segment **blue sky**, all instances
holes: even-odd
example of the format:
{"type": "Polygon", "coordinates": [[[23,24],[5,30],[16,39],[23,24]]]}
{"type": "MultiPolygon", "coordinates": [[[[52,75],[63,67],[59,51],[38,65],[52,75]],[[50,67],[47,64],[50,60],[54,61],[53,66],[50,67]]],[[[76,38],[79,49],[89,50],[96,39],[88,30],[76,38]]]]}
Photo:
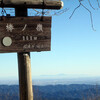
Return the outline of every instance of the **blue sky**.
{"type": "MultiPolygon", "coordinates": [[[[96,10],[94,10],[90,7],[89,6],[87,2],[86,4],[86,0],[83,1],[84,5],[85,5],[92,11],[94,27],[96,30],[97,31],[93,31],[91,25],[91,21],[89,13],[82,7],[78,8],[71,19],[69,21],[69,17],[74,9],[78,4],[78,0],[72,1],[74,0],[64,0],[64,4],[65,4],[64,8],[69,8],[69,10],[65,13],[59,16],[53,16],[52,19],[52,29],[51,27],[52,32],[51,51],[47,52],[32,52],[31,55],[31,63],[32,73],[32,77],[42,75],[47,75],[66,74],[83,74],[91,76],[100,76],[100,9],[96,10]]],[[[0,54],[0,79],[9,78],[17,78],[18,76],[18,70],[17,57],[17,53],[6,53],[4,54],[0,54]]],[[[98,7],[96,1],[97,0],[95,0],[91,2],[96,9],[98,7]]]]}

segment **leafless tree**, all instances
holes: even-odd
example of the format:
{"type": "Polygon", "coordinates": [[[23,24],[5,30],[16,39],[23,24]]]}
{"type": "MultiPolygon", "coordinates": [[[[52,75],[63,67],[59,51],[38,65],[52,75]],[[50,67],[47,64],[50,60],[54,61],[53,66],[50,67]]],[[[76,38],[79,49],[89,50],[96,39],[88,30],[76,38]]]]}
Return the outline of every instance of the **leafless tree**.
{"type": "MultiPolygon", "coordinates": [[[[86,4],[82,3],[88,1],[89,6],[94,10],[98,10],[100,7],[100,1],[99,0],[95,0],[95,1],[97,4],[97,8],[93,7],[93,6],[92,2],[91,4],[92,0],[78,0],[76,1],[80,4],[79,5],[75,7],[73,11],[69,17],[70,20],[78,8],[79,9],[81,7],[82,7],[89,13],[90,17],[91,26],[94,31],[97,31],[94,29],[93,18],[92,13],[91,9],[90,9],[86,6],[84,5],[86,4]]],[[[45,9],[43,13],[39,11],[38,12],[35,8],[34,10],[37,14],[38,15],[44,15],[53,16],[57,16],[62,14],[68,11],[70,9],[66,7],[65,7],[59,11],[46,10],[45,9]]],[[[65,1],[67,2],[68,0],[65,1]]]]}
{"type": "MultiPolygon", "coordinates": [[[[98,10],[100,7],[100,1],[98,0],[94,0],[96,1],[92,0],[75,0],[79,3],[78,6],[76,6],[69,17],[69,19],[71,19],[78,8],[79,9],[81,7],[82,7],[89,13],[90,17],[91,26],[94,31],[95,31],[93,22],[93,18],[91,9],[90,9],[86,6],[84,5],[86,4],[82,3],[87,1],[90,7],[94,10],[98,10]],[[93,4],[91,3],[92,1],[96,2],[97,4],[97,8],[93,7],[93,4]]],[[[68,12],[69,8],[65,7],[64,8],[58,11],[57,9],[57,11],[51,10],[46,10],[42,9],[42,10],[33,9],[32,13],[31,11],[32,16],[34,14],[36,16],[57,16],[62,14],[66,12],[68,12]]],[[[6,10],[8,9],[4,9],[3,7],[1,14],[6,13],[6,10]]],[[[66,2],[70,1],[70,0],[66,0],[66,2]]],[[[71,2],[72,2],[73,1],[71,1],[71,2]]],[[[10,8],[10,10],[11,10],[11,9],[10,8]]]]}

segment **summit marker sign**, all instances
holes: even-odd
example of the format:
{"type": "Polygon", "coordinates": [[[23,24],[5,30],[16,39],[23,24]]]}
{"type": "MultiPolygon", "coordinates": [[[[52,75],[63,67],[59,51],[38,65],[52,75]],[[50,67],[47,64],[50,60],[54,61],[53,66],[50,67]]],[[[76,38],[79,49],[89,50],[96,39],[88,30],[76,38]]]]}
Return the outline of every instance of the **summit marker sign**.
{"type": "Polygon", "coordinates": [[[42,21],[41,18],[42,17],[16,17],[8,18],[3,17],[2,19],[1,17],[0,24],[0,53],[17,52],[27,52],[38,51],[36,52],[43,51],[50,51],[51,45],[51,17],[44,17],[42,21]]]}

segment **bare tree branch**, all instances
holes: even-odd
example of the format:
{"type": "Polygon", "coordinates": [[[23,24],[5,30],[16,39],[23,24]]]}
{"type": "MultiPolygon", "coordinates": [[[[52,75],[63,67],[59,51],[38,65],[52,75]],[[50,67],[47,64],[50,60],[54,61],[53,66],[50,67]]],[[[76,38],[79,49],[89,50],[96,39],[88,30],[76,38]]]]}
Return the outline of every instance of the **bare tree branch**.
{"type": "Polygon", "coordinates": [[[44,13],[44,15],[49,15],[51,11],[52,10],[46,10],[44,13]]]}
{"type": "Polygon", "coordinates": [[[57,15],[58,16],[68,11],[70,9],[66,8],[64,9],[54,13],[54,14],[51,15],[53,16],[57,15]]]}
{"type": "Polygon", "coordinates": [[[36,14],[41,14],[43,13],[36,10],[37,9],[32,9],[36,12],[38,13],[36,14]]]}
{"type": "Polygon", "coordinates": [[[93,7],[90,1],[91,0],[88,0],[89,4],[90,5],[92,9],[96,10],[97,9],[93,7]]]}
{"type": "Polygon", "coordinates": [[[79,1],[82,7],[83,6],[90,14],[91,22],[91,26],[94,31],[96,31],[94,28],[93,24],[93,20],[91,11],[80,2],[80,0],[79,1]]]}
{"type": "Polygon", "coordinates": [[[71,19],[76,10],[82,5],[80,3],[79,6],[76,7],[69,18],[70,19],[71,19]]]}
{"type": "MultiPolygon", "coordinates": [[[[93,20],[91,11],[81,3],[83,0],[78,0],[79,2],[79,4],[74,10],[69,18],[70,19],[71,19],[76,10],[82,6],[84,8],[90,13],[91,25],[92,28],[95,32],[96,30],[94,28],[93,24],[93,20]]],[[[88,0],[91,7],[94,9],[91,4],[89,0],[88,0]]]]}
{"type": "Polygon", "coordinates": [[[66,12],[70,9],[66,8],[57,12],[55,12],[53,13],[51,12],[52,10],[44,10],[43,13],[41,11],[38,11],[39,10],[33,9],[36,12],[36,15],[42,15],[43,14],[43,15],[47,15],[47,16],[57,16],[62,14],[66,12]],[[44,14],[43,13],[44,13],[44,14]],[[50,14],[51,13],[51,14],[50,14]]]}
{"type": "Polygon", "coordinates": [[[98,0],[97,1],[99,9],[100,7],[100,5],[98,0]]]}
{"type": "MultiPolygon", "coordinates": [[[[54,12],[54,10],[52,13],[52,10],[43,10],[42,13],[39,9],[39,11],[35,9],[32,9],[36,12],[35,15],[42,16],[40,15],[53,16],[57,16],[62,14],[69,10],[70,9],[66,8],[62,10],[61,10],[57,12],[58,11],[54,12]]],[[[91,25],[92,29],[95,31],[96,31],[94,28],[93,22],[92,13],[90,10],[91,9],[89,9],[81,2],[85,0],[78,0],[79,4],[73,11],[69,18],[70,20],[78,8],[79,9],[81,7],[82,7],[88,11],[90,15],[91,25]]],[[[94,8],[92,4],[91,5],[91,0],[88,0],[88,2],[90,6],[93,10],[97,10],[97,8],[94,8]]],[[[99,8],[100,8],[99,0],[96,0],[98,4],[99,8]]]]}

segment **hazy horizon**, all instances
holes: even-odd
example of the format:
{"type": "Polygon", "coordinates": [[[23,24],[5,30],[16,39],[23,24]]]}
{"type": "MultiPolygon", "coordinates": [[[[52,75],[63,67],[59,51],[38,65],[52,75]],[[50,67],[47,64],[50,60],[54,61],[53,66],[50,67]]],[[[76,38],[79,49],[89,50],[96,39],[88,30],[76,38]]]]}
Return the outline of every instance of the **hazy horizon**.
{"type": "MultiPolygon", "coordinates": [[[[58,75],[44,75],[32,77],[32,84],[35,85],[55,85],[59,84],[63,85],[76,84],[85,84],[96,85],[96,84],[100,85],[100,76],[94,76],[90,77],[92,76],[82,75],[80,76],[76,75],[78,76],[69,75],[69,76],[65,74],[62,74],[58,75]]],[[[19,82],[18,78],[10,78],[12,77],[8,78],[9,77],[5,78],[0,78],[0,85],[18,85],[19,83],[19,82]]]]}

